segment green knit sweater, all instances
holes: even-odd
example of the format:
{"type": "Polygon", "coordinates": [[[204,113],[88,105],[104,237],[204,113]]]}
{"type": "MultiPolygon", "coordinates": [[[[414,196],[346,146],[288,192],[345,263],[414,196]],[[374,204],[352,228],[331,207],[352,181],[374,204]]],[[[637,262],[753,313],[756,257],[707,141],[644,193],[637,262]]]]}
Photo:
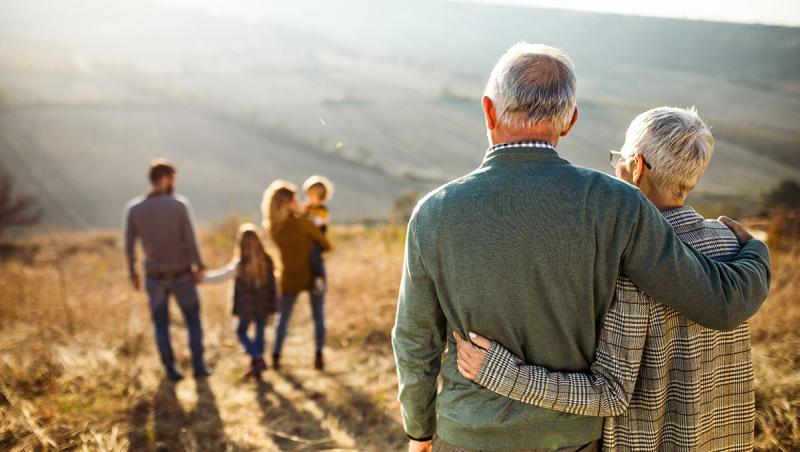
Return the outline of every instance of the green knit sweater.
{"type": "Polygon", "coordinates": [[[658,210],[634,187],[597,171],[577,167],[560,158],[552,149],[523,146],[491,148],[479,169],[433,191],[419,203],[409,223],[404,267],[393,338],[405,431],[413,438],[426,438],[436,433],[446,442],[468,449],[497,450],[577,446],[601,438],[602,418],[573,415],[535,407],[505,398],[460,376],[451,331],[477,331],[494,339],[527,362],[562,371],[587,371],[591,365],[601,321],[610,304],[617,276],[622,272],[652,296],[706,327],[729,330],[753,315],[767,295],[770,274],[768,248],[760,241],[750,241],[733,263],[716,263],[682,244],[658,210]],[[437,378],[440,372],[444,383],[438,389],[437,378]]]}

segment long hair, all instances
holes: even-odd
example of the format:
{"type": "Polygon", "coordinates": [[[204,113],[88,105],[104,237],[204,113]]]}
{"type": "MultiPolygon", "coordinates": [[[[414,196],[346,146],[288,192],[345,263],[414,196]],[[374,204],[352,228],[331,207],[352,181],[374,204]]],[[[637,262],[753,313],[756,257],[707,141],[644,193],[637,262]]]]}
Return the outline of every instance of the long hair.
{"type": "Polygon", "coordinates": [[[286,221],[292,214],[291,207],[291,203],[295,198],[297,190],[296,186],[288,182],[279,179],[272,182],[265,191],[262,200],[261,207],[263,219],[263,227],[273,235],[282,229],[286,221]]]}
{"type": "Polygon", "coordinates": [[[273,267],[272,259],[264,248],[255,225],[251,223],[246,223],[241,225],[237,234],[236,243],[234,251],[234,260],[237,264],[237,278],[241,279],[254,286],[260,286],[264,284],[268,281],[269,273],[273,267]]]}

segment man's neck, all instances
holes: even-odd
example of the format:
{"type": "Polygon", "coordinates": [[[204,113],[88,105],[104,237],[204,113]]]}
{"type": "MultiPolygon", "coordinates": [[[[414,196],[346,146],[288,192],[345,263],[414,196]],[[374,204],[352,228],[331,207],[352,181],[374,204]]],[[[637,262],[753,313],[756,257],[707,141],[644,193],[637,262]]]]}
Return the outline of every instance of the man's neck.
{"type": "Polygon", "coordinates": [[[553,133],[552,129],[546,130],[538,128],[532,129],[505,129],[501,130],[497,129],[493,130],[489,133],[489,139],[491,146],[499,144],[529,141],[542,141],[550,143],[553,147],[557,147],[557,144],[560,137],[558,133],[553,133]]]}

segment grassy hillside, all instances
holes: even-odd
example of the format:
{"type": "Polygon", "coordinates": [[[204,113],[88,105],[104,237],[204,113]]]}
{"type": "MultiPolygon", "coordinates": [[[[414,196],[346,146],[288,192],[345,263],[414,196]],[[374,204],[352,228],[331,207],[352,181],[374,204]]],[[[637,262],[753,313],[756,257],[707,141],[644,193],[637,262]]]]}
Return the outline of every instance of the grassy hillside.
{"type": "MultiPolygon", "coordinates": [[[[308,307],[303,298],[293,319],[285,357],[285,369],[278,373],[269,370],[262,384],[241,382],[246,361],[235,338],[227,285],[201,287],[202,309],[208,359],[217,371],[206,381],[185,380],[175,385],[163,380],[153,341],[146,299],[129,290],[116,232],[46,235],[2,244],[0,253],[0,450],[66,449],[103,450],[402,450],[405,440],[401,429],[390,338],[402,259],[403,230],[395,227],[374,228],[342,227],[332,230],[335,249],[329,260],[331,288],[327,304],[330,338],[329,369],[321,374],[312,370],[312,336],[308,307]]],[[[771,296],[751,323],[757,390],[757,446],[758,450],[800,449],[800,351],[800,310],[797,305],[800,246],[795,227],[774,220],[769,228],[774,270],[771,296]]],[[[223,265],[229,258],[237,222],[228,221],[202,233],[204,251],[212,265],[223,265]]],[[[182,321],[173,304],[172,335],[178,359],[185,370],[190,364],[182,321]]]]}
{"type": "Polygon", "coordinates": [[[207,223],[232,212],[255,214],[259,194],[271,179],[280,176],[298,182],[313,172],[327,173],[339,186],[331,207],[339,221],[386,217],[392,199],[412,189],[423,191],[477,167],[486,145],[479,100],[488,71],[504,49],[517,40],[543,41],[561,46],[573,55],[578,70],[581,119],[573,134],[562,142],[559,150],[574,163],[606,170],[607,150],[621,145],[625,127],[638,112],[656,105],[696,105],[717,133],[717,153],[699,190],[714,195],[758,194],[785,178],[800,178],[798,115],[800,111],[800,33],[799,29],[669,20],[445,2],[295,1],[197,2],[207,9],[181,7],[179,0],[113,2],[68,0],[61,2],[0,0],[0,155],[3,165],[17,175],[22,189],[40,197],[47,210],[44,227],[116,227],[125,201],[145,188],[144,168],[151,157],[166,155],[180,166],[182,191],[194,200],[199,219],[207,223]]]}
{"type": "MultiPolygon", "coordinates": [[[[327,303],[329,334],[328,370],[322,374],[313,370],[313,333],[310,327],[309,309],[304,297],[298,305],[286,345],[284,372],[270,372],[262,384],[241,381],[248,362],[236,340],[227,283],[201,288],[206,357],[216,372],[207,382],[188,380],[175,384],[165,380],[152,341],[152,329],[145,296],[129,290],[115,233],[50,235],[4,244],[0,288],[0,450],[74,449],[97,450],[319,450],[323,449],[376,450],[399,449],[405,441],[395,400],[396,382],[389,340],[401,260],[400,229],[369,230],[356,228],[335,231],[333,238],[340,249],[330,263],[331,278],[337,279],[327,303]]],[[[229,258],[236,226],[232,221],[202,235],[204,251],[212,265],[223,265],[229,258]]],[[[173,342],[180,366],[186,368],[189,356],[182,321],[173,304],[171,322],[173,342]]],[[[267,344],[273,343],[270,327],[267,344]]]]}

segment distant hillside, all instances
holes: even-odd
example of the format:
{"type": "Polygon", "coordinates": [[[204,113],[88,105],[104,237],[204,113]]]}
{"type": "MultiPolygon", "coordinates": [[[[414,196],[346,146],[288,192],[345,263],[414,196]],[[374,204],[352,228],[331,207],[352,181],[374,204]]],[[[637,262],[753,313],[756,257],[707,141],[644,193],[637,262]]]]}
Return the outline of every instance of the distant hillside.
{"type": "Polygon", "coordinates": [[[695,105],[715,129],[718,150],[699,190],[716,195],[757,195],[782,179],[800,177],[800,29],[669,20],[445,2],[399,1],[252,1],[236,3],[238,10],[224,10],[224,2],[208,1],[205,9],[190,9],[155,1],[64,0],[60,2],[0,0],[0,156],[25,191],[38,195],[47,210],[45,227],[105,227],[119,224],[123,202],[145,188],[145,166],[152,157],[167,156],[179,164],[181,190],[192,199],[201,222],[209,222],[232,211],[256,216],[260,193],[273,178],[282,177],[299,183],[313,172],[325,173],[338,185],[332,208],[339,222],[387,216],[396,197],[411,190],[423,191],[478,166],[486,145],[478,99],[489,70],[505,48],[518,40],[543,41],[562,47],[574,57],[579,75],[580,124],[559,150],[574,163],[606,170],[608,149],[621,145],[626,125],[638,112],[656,105],[695,105]]]}

